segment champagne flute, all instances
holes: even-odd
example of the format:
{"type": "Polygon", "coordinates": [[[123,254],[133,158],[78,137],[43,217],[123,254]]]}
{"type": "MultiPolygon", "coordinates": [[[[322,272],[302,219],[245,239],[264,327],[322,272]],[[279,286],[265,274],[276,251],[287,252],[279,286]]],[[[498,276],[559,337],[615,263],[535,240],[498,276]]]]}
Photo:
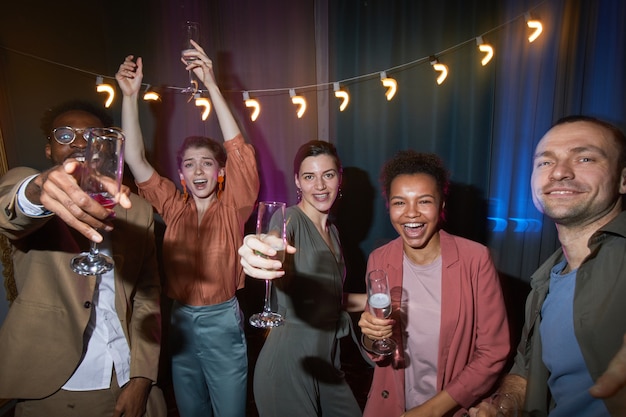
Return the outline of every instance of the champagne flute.
{"type": "MultiPolygon", "coordinates": [[[[257,215],[256,232],[258,238],[276,250],[276,254],[270,258],[284,262],[285,257],[285,250],[287,245],[285,211],[287,205],[283,202],[263,201],[259,202],[257,215]]],[[[272,280],[265,280],[265,295],[263,311],[252,315],[249,320],[250,324],[255,327],[264,328],[280,326],[284,323],[284,318],[278,313],[271,311],[271,300],[272,280]]],[[[265,256],[263,255],[257,252],[258,255],[265,256]]]]}
{"type": "MultiPolygon", "coordinates": [[[[186,21],[184,25],[183,41],[181,51],[181,56],[188,65],[197,59],[196,57],[187,55],[190,51],[196,51],[190,41],[193,40],[198,43],[200,41],[199,36],[199,32],[200,26],[198,22],[186,21]]],[[[189,82],[190,86],[182,90],[183,93],[188,93],[195,94],[198,89],[198,83],[193,76],[193,72],[189,69],[189,82]]]]}
{"type": "MultiPolygon", "coordinates": [[[[117,196],[121,187],[123,172],[123,165],[124,135],[120,130],[113,128],[91,128],[86,130],[87,146],[85,152],[85,162],[81,169],[81,188],[105,208],[113,208],[117,203],[117,196]]],[[[84,276],[101,274],[111,270],[113,266],[113,260],[109,257],[100,253],[96,242],[91,242],[90,252],[84,252],[76,256],[71,260],[70,265],[73,271],[84,276]]]]}
{"type": "MultiPolygon", "coordinates": [[[[371,314],[378,318],[386,318],[390,316],[392,309],[390,292],[388,280],[386,272],[382,270],[372,270],[367,275],[367,285],[368,303],[371,314]]],[[[372,343],[371,349],[372,353],[385,356],[390,355],[396,350],[396,344],[392,339],[384,338],[386,339],[376,340],[372,343]]]]}

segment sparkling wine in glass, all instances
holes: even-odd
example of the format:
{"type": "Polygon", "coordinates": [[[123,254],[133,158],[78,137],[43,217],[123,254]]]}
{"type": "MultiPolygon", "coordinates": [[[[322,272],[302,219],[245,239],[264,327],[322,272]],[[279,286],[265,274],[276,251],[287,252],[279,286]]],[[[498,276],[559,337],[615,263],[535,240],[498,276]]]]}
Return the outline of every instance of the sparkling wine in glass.
{"type": "MultiPolygon", "coordinates": [[[[285,211],[287,205],[283,202],[264,201],[259,202],[257,215],[256,232],[258,238],[276,250],[276,255],[270,258],[284,262],[285,257],[285,250],[287,245],[285,211]]],[[[266,328],[279,326],[284,323],[284,318],[278,313],[271,311],[271,300],[272,280],[265,280],[265,295],[263,311],[252,315],[249,320],[250,324],[255,327],[262,328],[266,328]]],[[[264,254],[256,253],[261,256],[265,256],[264,254]]]]}
{"type": "MultiPolygon", "coordinates": [[[[200,26],[198,22],[186,21],[183,27],[183,40],[181,50],[181,56],[188,65],[197,59],[195,56],[188,55],[188,52],[196,50],[190,41],[193,40],[198,43],[200,42],[199,36],[200,26]]],[[[193,73],[190,69],[188,72],[189,76],[189,86],[181,91],[184,93],[196,93],[198,89],[198,82],[194,78],[193,73]]]]}
{"type": "MultiPolygon", "coordinates": [[[[390,292],[388,280],[386,272],[382,270],[371,270],[367,276],[367,285],[368,303],[371,314],[378,318],[387,318],[391,313],[392,309],[390,292]]],[[[392,339],[384,338],[386,339],[375,340],[372,344],[371,349],[372,353],[379,355],[390,355],[396,350],[396,344],[392,339]]]]}
{"type": "MultiPolygon", "coordinates": [[[[81,188],[101,205],[107,208],[113,208],[117,203],[117,196],[121,187],[123,171],[124,134],[117,128],[91,128],[86,130],[87,146],[85,152],[85,161],[81,169],[81,188]]],[[[73,271],[84,276],[101,274],[110,271],[113,267],[113,259],[99,252],[97,243],[91,242],[90,250],[76,256],[71,260],[70,265],[73,271]]]]}

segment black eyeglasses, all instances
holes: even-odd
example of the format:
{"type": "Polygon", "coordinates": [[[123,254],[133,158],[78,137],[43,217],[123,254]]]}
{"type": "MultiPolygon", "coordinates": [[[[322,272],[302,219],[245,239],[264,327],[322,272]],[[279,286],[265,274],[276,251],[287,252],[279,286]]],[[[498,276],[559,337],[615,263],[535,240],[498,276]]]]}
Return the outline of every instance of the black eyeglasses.
{"type": "Polygon", "coordinates": [[[52,129],[52,135],[57,142],[62,145],[68,145],[72,143],[75,139],[77,134],[82,134],[86,141],[87,139],[86,133],[90,128],[75,128],[68,126],[64,126],[52,129]]]}

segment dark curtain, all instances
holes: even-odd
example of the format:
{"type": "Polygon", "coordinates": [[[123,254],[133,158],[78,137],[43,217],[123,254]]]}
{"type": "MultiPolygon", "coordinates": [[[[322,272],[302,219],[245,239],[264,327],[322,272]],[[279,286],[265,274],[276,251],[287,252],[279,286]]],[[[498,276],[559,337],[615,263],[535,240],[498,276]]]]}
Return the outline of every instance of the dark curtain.
{"type": "MultiPolygon", "coordinates": [[[[181,29],[184,20],[200,21],[203,46],[214,62],[219,83],[248,140],[256,146],[262,178],[261,199],[280,199],[295,204],[292,159],[298,146],[311,139],[326,139],[336,144],[344,165],[343,198],[337,202],[335,217],[339,224],[353,280],[362,284],[364,262],[371,249],[395,237],[377,181],[382,163],[401,149],[412,148],[441,155],[450,171],[453,184],[447,206],[446,229],[489,245],[501,274],[527,281],[531,272],[558,246],[554,227],[533,208],[528,187],[533,147],[555,119],[571,113],[585,113],[617,122],[624,129],[625,115],[626,3],[620,0],[434,0],[430,1],[346,0],[216,0],[69,2],[30,1],[0,5],[0,122],[10,167],[21,165],[47,168],[38,121],[45,108],[70,98],[103,99],[95,90],[95,73],[112,77],[127,53],[144,57],[144,82],[162,93],[162,103],[140,103],[141,120],[149,157],[160,172],[177,180],[174,153],[183,137],[198,134],[222,138],[214,113],[207,122],[200,121],[199,110],[173,87],[185,87],[189,80],[179,60],[181,29]],[[534,44],[527,42],[526,11],[543,22],[544,32],[534,44]],[[481,36],[495,47],[495,58],[484,68],[474,38],[481,36]],[[339,81],[352,97],[346,112],[339,112],[331,83],[339,81]],[[308,100],[308,111],[298,120],[287,89],[294,88],[308,100]],[[378,72],[383,71],[398,81],[398,94],[387,102],[378,72]],[[262,105],[260,119],[252,123],[242,95],[245,90],[262,105]],[[448,79],[440,86],[428,58],[432,54],[449,67],[448,79]]],[[[116,99],[111,112],[119,122],[120,101],[116,99]]]]}
{"type": "Polygon", "coordinates": [[[450,171],[452,181],[445,228],[452,232],[488,244],[501,275],[527,281],[534,270],[558,245],[553,224],[541,216],[533,206],[529,186],[534,146],[555,120],[565,115],[583,113],[616,122],[623,128],[626,121],[624,103],[626,76],[624,65],[626,59],[624,22],[626,18],[626,4],[618,0],[582,1],[549,0],[541,2],[497,1],[381,2],[330,2],[332,74],[338,79],[394,67],[459,45],[437,57],[450,68],[448,78],[441,86],[435,83],[435,75],[428,60],[387,73],[398,81],[399,94],[390,102],[385,101],[379,76],[348,84],[352,99],[349,110],[335,115],[338,148],[346,168],[347,202],[339,202],[339,220],[349,252],[366,256],[372,249],[397,236],[390,225],[378,182],[378,174],[383,162],[399,150],[408,148],[440,154],[450,171]],[[483,68],[474,38],[486,32],[483,39],[495,47],[495,58],[483,68]],[[528,11],[543,22],[543,34],[532,44],[526,38],[532,31],[526,26],[524,16],[528,11]]]}

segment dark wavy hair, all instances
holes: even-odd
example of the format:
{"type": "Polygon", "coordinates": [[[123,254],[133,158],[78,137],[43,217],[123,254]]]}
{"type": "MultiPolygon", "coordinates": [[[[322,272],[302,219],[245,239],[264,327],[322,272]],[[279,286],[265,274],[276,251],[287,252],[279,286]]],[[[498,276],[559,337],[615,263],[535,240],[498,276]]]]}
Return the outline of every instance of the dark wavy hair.
{"type": "Polygon", "coordinates": [[[329,142],[318,140],[312,140],[300,146],[295,155],[293,163],[294,174],[298,175],[302,161],[308,157],[322,155],[328,155],[332,157],[337,167],[338,172],[342,174],[342,165],[335,146],[329,142]]]}
{"type": "Polygon", "coordinates": [[[71,100],[59,104],[45,111],[40,121],[40,128],[47,139],[52,131],[52,126],[55,119],[62,114],[71,111],[83,111],[91,114],[98,118],[102,123],[103,127],[110,127],[114,125],[113,117],[105,110],[102,107],[88,101],[76,100],[71,100]]]}
{"type": "Polygon", "coordinates": [[[442,161],[436,154],[428,153],[422,153],[412,150],[402,150],[384,164],[379,178],[384,198],[388,202],[391,185],[392,181],[399,175],[426,174],[434,178],[443,202],[447,197],[449,189],[449,174],[442,161]]]}
{"type": "Polygon", "coordinates": [[[190,136],[185,138],[178,151],[176,157],[177,161],[177,165],[180,169],[182,162],[183,156],[186,150],[190,148],[206,148],[211,151],[220,168],[224,167],[226,162],[227,156],[223,146],[219,143],[211,138],[200,136],[190,136]]]}

